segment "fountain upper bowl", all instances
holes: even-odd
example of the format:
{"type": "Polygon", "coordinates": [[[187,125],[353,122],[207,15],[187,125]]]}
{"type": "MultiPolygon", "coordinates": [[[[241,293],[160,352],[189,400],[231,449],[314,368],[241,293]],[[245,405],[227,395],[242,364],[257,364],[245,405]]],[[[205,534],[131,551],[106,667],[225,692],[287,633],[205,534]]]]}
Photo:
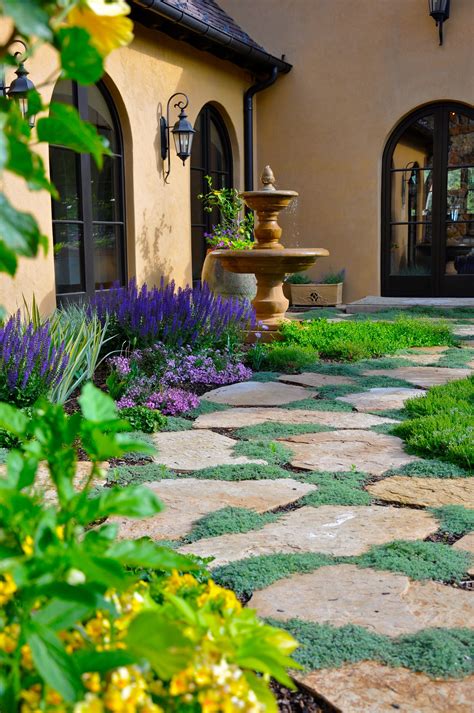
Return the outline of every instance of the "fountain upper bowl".
{"type": "Polygon", "coordinates": [[[284,248],[280,250],[266,249],[232,250],[214,250],[214,255],[219,258],[224,268],[232,272],[247,274],[247,273],[264,274],[284,274],[304,271],[313,265],[318,258],[329,256],[329,251],[323,248],[284,248]]]}

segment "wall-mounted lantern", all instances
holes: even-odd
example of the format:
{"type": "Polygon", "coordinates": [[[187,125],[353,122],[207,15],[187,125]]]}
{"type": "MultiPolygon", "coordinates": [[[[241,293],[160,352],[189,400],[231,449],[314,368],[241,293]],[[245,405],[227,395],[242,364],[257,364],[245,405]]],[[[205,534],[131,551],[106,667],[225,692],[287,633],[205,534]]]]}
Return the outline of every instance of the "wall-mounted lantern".
{"type": "Polygon", "coordinates": [[[449,18],[450,10],[450,0],[428,0],[429,6],[429,14],[434,19],[439,30],[439,46],[443,45],[443,23],[449,18]]]}
{"type": "Polygon", "coordinates": [[[167,103],[166,118],[162,116],[160,121],[161,135],[161,156],[164,162],[167,158],[167,170],[164,176],[165,182],[168,182],[168,178],[171,169],[170,156],[170,133],[172,133],[177,154],[184,164],[191,154],[193,138],[195,131],[192,125],[187,118],[185,111],[189,103],[188,97],[184,94],[179,92],[172,95],[167,103]],[[179,108],[180,112],[177,120],[172,129],[170,129],[170,123],[169,114],[171,101],[178,96],[184,97],[184,100],[179,101],[174,104],[174,108],[179,108]]]}
{"type": "MultiPolygon", "coordinates": [[[[7,97],[17,102],[24,119],[28,119],[28,122],[31,128],[35,125],[35,116],[28,116],[28,92],[35,89],[35,85],[28,78],[29,73],[24,66],[24,60],[21,59],[22,53],[17,51],[13,55],[18,64],[17,70],[15,72],[17,79],[13,80],[8,88],[6,85],[4,74],[0,74],[0,95],[7,97]]],[[[16,39],[12,44],[22,44],[27,52],[27,45],[21,40],[16,39]]]]}

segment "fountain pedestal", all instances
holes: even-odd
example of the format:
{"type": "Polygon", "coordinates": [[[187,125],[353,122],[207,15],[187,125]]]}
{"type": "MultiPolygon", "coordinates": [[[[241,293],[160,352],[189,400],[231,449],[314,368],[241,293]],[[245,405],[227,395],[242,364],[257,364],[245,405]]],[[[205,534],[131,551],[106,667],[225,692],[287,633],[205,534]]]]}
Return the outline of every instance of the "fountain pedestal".
{"type": "Polygon", "coordinates": [[[275,180],[271,170],[267,165],[261,177],[264,188],[260,191],[245,192],[241,195],[247,206],[256,211],[258,221],[255,230],[255,244],[252,250],[225,250],[215,251],[214,255],[219,259],[226,270],[238,273],[255,273],[257,281],[257,293],[252,303],[256,311],[257,319],[271,331],[275,331],[284,320],[289,303],[283,292],[283,281],[286,274],[304,271],[313,265],[319,257],[329,256],[329,252],[322,248],[307,249],[299,248],[286,248],[279,242],[282,231],[277,221],[279,212],[288,206],[299,195],[294,191],[277,191],[273,185],[275,180]]]}

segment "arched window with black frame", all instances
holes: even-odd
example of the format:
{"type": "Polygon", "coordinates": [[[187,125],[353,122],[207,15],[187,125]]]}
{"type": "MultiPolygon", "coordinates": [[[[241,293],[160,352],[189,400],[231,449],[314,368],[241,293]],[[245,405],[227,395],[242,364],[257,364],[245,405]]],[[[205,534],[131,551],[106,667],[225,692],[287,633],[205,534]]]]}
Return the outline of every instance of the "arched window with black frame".
{"type": "Polygon", "coordinates": [[[204,211],[202,202],[198,199],[197,195],[209,192],[206,176],[211,176],[215,188],[232,187],[233,173],[232,151],[229,135],[223,119],[217,109],[213,106],[208,104],[203,107],[196,120],[195,128],[197,132],[194,136],[191,159],[191,219],[192,241],[192,265],[193,283],[200,280],[202,267],[206,254],[207,247],[204,234],[211,231],[212,225],[220,221],[217,211],[210,213],[204,211]]]}
{"type": "Polygon", "coordinates": [[[50,167],[51,179],[59,192],[59,199],[52,201],[54,256],[57,300],[59,304],[91,297],[98,288],[110,288],[115,281],[124,284],[126,277],[123,145],[119,121],[111,96],[103,82],[85,88],[69,80],[61,80],[56,85],[52,100],[74,105],[81,117],[94,125],[99,133],[108,140],[112,155],[104,157],[102,170],[98,169],[93,158],[88,154],[78,154],[61,146],[50,145],[50,167]]]}
{"type": "Polygon", "coordinates": [[[439,102],[420,108],[401,121],[388,141],[383,157],[382,220],[382,294],[388,296],[474,297],[474,108],[457,102],[439,102]]]}

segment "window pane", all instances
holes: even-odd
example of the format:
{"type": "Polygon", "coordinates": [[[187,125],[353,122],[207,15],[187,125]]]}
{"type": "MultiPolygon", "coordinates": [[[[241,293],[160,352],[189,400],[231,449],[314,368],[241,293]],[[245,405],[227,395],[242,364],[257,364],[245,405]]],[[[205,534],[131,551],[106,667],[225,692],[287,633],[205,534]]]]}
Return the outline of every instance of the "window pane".
{"type": "Polygon", "coordinates": [[[91,161],[91,181],[92,203],[92,212],[94,221],[122,221],[121,191],[120,178],[120,158],[104,157],[103,166],[99,172],[95,162],[91,161]]]}
{"type": "Polygon", "coordinates": [[[209,149],[210,167],[211,171],[227,171],[228,167],[226,161],[225,151],[221,137],[216,125],[211,118],[210,125],[210,144],[209,149]]]}
{"type": "Polygon", "coordinates": [[[391,171],[392,188],[391,205],[391,220],[395,222],[418,221],[430,221],[432,213],[432,172],[430,169],[426,170],[419,170],[415,167],[400,171],[391,171]]]}
{"type": "Polygon", "coordinates": [[[83,292],[85,289],[84,278],[84,259],[82,226],[75,224],[67,224],[55,223],[53,227],[56,290],[58,294],[76,292],[83,292]]]}
{"type": "Polygon", "coordinates": [[[107,225],[93,225],[94,258],[95,282],[96,289],[105,288],[109,288],[117,281],[122,282],[121,258],[122,230],[121,226],[107,225]]]}
{"type": "Polygon", "coordinates": [[[393,168],[411,168],[415,162],[421,168],[427,168],[432,167],[434,144],[434,117],[430,115],[417,120],[406,129],[399,141],[393,153],[393,168]]]}
{"type": "Polygon", "coordinates": [[[55,86],[52,98],[53,101],[74,105],[75,103],[75,95],[73,83],[71,80],[59,80],[55,86]]]}
{"type": "Polygon", "coordinates": [[[99,134],[105,137],[109,142],[111,149],[114,153],[120,153],[120,145],[116,131],[115,124],[105,98],[97,86],[93,85],[88,88],[88,119],[97,129],[99,134]]]}
{"type": "Polygon", "coordinates": [[[52,201],[53,219],[58,220],[66,220],[64,219],[76,220],[80,220],[80,204],[78,180],[78,155],[71,151],[61,148],[50,146],[50,167],[51,179],[58,191],[60,197],[58,201],[52,201]]]}
{"type": "Polygon", "coordinates": [[[474,164],[474,120],[467,116],[456,112],[449,112],[448,165],[453,166],[474,164]]]}
{"type": "Polygon", "coordinates": [[[431,237],[431,225],[408,224],[392,226],[391,232],[390,263],[390,274],[394,275],[411,277],[414,276],[425,276],[431,274],[431,252],[432,248],[431,237]]]}
{"type": "Polygon", "coordinates": [[[470,168],[448,169],[447,180],[447,220],[454,222],[461,221],[474,221],[474,167],[468,167],[470,168]]]}

